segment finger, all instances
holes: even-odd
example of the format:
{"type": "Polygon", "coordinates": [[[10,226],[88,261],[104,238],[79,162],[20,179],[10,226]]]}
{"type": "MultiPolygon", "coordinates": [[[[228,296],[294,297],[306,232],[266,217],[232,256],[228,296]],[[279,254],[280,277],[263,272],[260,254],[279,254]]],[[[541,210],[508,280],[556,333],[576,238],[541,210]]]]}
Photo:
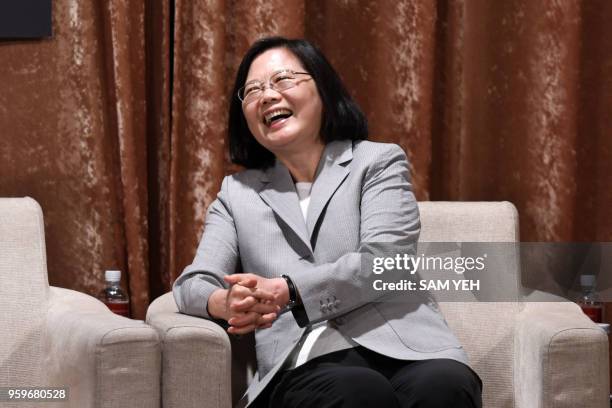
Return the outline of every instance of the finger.
{"type": "Polygon", "coordinates": [[[268,301],[269,302],[274,302],[276,299],[276,295],[266,290],[265,290],[258,288],[251,292],[251,296],[253,296],[259,299],[260,301],[264,302],[268,301]]]}
{"type": "Polygon", "coordinates": [[[257,284],[257,279],[251,275],[245,274],[233,274],[224,276],[224,281],[232,285],[239,284],[246,287],[255,287],[257,284]]]}
{"type": "Polygon", "coordinates": [[[256,323],[260,315],[256,313],[250,312],[246,312],[248,313],[243,313],[232,316],[227,322],[232,326],[238,327],[245,326],[256,323]]]}
{"type": "Polygon", "coordinates": [[[236,292],[231,294],[228,300],[228,306],[232,311],[241,312],[249,311],[250,310],[261,314],[273,312],[279,307],[276,303],[268,299],[261,299],[256,296],[262,293],[255,291],[247,292],[249,295],[241,299],[239,298],[245,293],[238,289],[236,292]]]}
{"type": "Polygon", "coordinates": [[[267,313],[269,314],[262,315],[256,320],[257,325],[261,325],[272,324],[277,318],[277,314],[275,313],[267,313]]]}
{"type": "Polygon", "coordinates": [[[267,329],[272,327],[272,323],[269,323],[264,325],[258,326],[258,329],[267,329]]]}
{"type": "Polygon", "coordinates": [[[275,295],[265,290],[261,289],[244,287],[239,284],[231,286],[228,297],[230,301],[235,300],[241,301],[248,297],[252,297],[256,298],[260,302],[269,303],[273,303],[276,299],[275,295]]]}
{"type": "Polygon", "coordinates": [[[239,280],[237,284],[248,288],[256,288],[258,282],[257,279],[253,278],[245,278],[241,280],[239,280]]]}
{"type": "Polygon", "coordinates": [[[227,282],[233,282],[231,283],[237,282],[245,278],[246,277],[244,274],[238,273],[233,273],[235,274],[226,275],[222,278],[227,282]]]}
{"type": "Polygon", "coordinates": [[[251,332],[255,330],[257,327],[254,323],[250,325],[241,327],[237,327],[231,326],[227,329],[228,333],[233,334],[246,334],[251,332]]]}
{"type": "MultiPolygon", "coordinates": [[[[236,312],[244,312],[251,311],[250,309],[260,304],[259,303],[258,299],[252,296],[248,296],[243,299],[236,301],[230,301],[229,307],[231,311],[236,312]]],[[[251,310],[254,311],[256,310],[251,310]]]]}
{"type": "Polygon", "coordinates": [[[251,311],[262,315],[271,313],[275,313],[277,314],[281,311],[279,306],[274,304],[270,304],[258,303],[251,307],[249,311],[251,311]]]}
{"type": "Polygon", "coordinates": [[[280,310],[280,306],[272,302],[268,301],[262,301],[258,299],[254,296],[248,296],[242,299],[230,299],[229,304],[230,310],[237,312],[242,312],[251,311],[256,312],[261,314],[273,312],[280,310]]]}
{"type": "Polygon", "coordinates": [[[253,295],[257,289],[244,287],[238,284],[235,284],[230,287],[228,294],[228,299],[233,300],[240,301],[248,297],[253,295]]]}
{"type": "Polygon", "coordinates": [[[235,302],[230,302],[229,307],[228,305],[230,311],[237,314],[243,313],[252,312],[259,314],[276,313],[280,312],[280,306],[270,303],[259,303],[256,299],[252,297],[248,297],[241,301],[235,302]]]}

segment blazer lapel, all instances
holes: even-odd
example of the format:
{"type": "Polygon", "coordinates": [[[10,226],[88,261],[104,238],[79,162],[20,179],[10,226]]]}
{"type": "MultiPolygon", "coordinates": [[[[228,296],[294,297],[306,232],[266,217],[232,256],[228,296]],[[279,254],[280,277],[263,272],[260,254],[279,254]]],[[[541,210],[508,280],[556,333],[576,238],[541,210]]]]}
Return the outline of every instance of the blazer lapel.
{"type": "Polygon", "coordinates": [[[309,241],[312,241],[313,232],[322,213],[327,204],[335,192],[350,172],[350,165],[345,163],[352,161],[352,141],[347,140],[328,143],[319,164],[316,177],[311,192],[311,197],[308,209],[307,222],[307,226],[309,241]]]}
{"type": "Polygon", "coordinates": [[[301,210],[293,181],[288,170],[281,162],[277,160],[275,166],[263,173],[262,180],[264,184],[259,194],[264,201],[283,221],[288,227],[292,229],[312,254],[312,249],[309,237],[301,210]]]}

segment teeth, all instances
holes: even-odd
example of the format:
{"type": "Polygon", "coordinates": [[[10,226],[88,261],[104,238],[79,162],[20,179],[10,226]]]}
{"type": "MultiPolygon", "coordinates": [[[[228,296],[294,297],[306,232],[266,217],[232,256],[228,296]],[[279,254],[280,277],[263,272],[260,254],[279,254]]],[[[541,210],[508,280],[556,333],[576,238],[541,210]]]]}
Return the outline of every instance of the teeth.
{"type": "Polygon", "coordinates": [[[264,119],[265,119],[266,124],[270,124],[271,119],[276,116],[282,114],[287,114],[291,115],[292,113],[290,110],[286,109],[276,109],[266,114],[264,119]]]}

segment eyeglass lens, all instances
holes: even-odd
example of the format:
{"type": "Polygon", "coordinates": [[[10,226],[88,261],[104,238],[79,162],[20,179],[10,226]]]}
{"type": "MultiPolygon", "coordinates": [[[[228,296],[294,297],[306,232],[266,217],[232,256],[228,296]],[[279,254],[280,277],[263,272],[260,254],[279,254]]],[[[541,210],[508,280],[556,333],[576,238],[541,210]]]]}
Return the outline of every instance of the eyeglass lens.
{"type": "MultiPolygon", "coordinates": [[[[274,73],[270,78],[269,83],[270,88],[280,92],[291,88],[297,85],[297,79],[295,75],[299,73],[288,70],[285,70],[274,73]]],[[[267,85],[259,81],[254,81],[242,87],[239,91],[238,95],[239,99],[245,102],[259,98],[263,93],[267,85]]]]}

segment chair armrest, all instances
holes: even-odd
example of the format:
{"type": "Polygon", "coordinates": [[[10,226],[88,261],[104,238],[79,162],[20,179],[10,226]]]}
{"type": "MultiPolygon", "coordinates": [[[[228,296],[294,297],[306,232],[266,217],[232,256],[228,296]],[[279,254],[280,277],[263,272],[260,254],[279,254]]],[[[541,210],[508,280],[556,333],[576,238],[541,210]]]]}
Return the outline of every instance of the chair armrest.
{"type": "Polygon", "coordinates": [[[67,289],[51,287],[45,325],[44,356],[45,374],[48,386],[67,387],[69,395],[68,407],[152,407],[159,406],[160,396],[161,357],[159,338],[157,332],[143,322],[121,317],[111,312],[103,303],[88,295],[67,289]]]}
{"type": "Polygon", "coordinates": [[[609,408],[608,340],[606,334],[586,317],[577,305],[570,302],[536,302],[527,304],[518,316],[515,335],[515,370],[514,377],[517,407],[521,408],[576,407],[609,408]]]}
{"type": "Polygon", "coordinates": [[[232,360],[230,340],[224,329],[212,321],[179,313],[172,294],[168,293],[153,301],[147,312],[147,323],[157,329],[162,343],[162,406],[178,408],[196,407],[201,408],[230,408],[232,403],[231,384],[231,366],[232,360]]]}

